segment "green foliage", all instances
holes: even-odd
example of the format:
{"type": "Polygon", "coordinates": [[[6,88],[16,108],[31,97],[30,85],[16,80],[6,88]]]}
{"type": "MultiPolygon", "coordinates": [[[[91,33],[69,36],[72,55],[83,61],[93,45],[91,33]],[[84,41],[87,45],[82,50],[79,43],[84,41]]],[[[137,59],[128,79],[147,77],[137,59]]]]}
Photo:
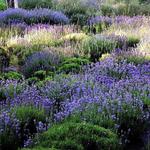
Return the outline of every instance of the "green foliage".
{"type": "Polygon", "coordinates": [[[92,32],[95,27],[96,33],[98,33],[102,32],[102,31],[107,29],[110,25],[110,24],[106,22],[101,22],[103,23],[97,24],[91,27],[91,30],[92,32]]]}
{"type": "Polygon", "coordinates": [[[14,79],[18,80],[23,78],[22,74],[19,73],[14,71],[9,71],[11,72],[5,73],[3,75],[5,80],[6,79],[14,79]]]}
{"type": "Polygon", "coordinates": [[[9,150],[9,149],[13,150],[17,150],[18,146],[19,146],[18,137],[16,137],[14,132],[12,131],[14,130],[9,129],[11,130],[6,130],[6,131],[0,134],[0,148],[3,150],[9,150]]]}
{"type": "Polygon", "coordinates": [[[128,37],[127,40],[127,46],[130,47],[135,47],[140,41],[140,39],[135,37],[128,37]]]}
{"type": "Polygon", "coordinates": [[[140,3],[149,3],[149,0],[139,0],[140,3]]]}
{"type": "Polygon", "coordinates": [[[94,62],[99,60],[99,58],[103,55],[101,54],[109,53],[116,48],[117,44],[116,42],[109,40],[102,39],[98,39],[94,37],[90,37],[92,38],[89,38],[83,41],[82,46],[82,48],[85,54],[90,54],[91,61],[93,61],[94,62]]]}
{"type": "Polygon", "coordinates": [[[125,59],[123,60],[127,60],[128,63],[132,63],[136,65],[143,64],[150,61],[150,56],[146,55],[146,56],[142,54],[139,53],[139,55],[135,50],[135,55],[134,52],[130,54],[131,53],[127,54],[129,53],[125,54],[127,53],[119,55],[118,54],[117,60],[118,58],[118,61],[125,59]]]}
{"type": "Polygon", "coordinates": [[[106,129],[98,126],[85,123],[74,123],[68,122],[66,123],[55,125],[52,127],[46,132],[41,135],[39,144],[41,147],[50,148],[54,148],[64,150],[70,150],[68,149],[75,150],[94,149],[99,149],[106,150],[110,149],[112,150],[116,150],[118,143],[117,136],[109,130],[106,129]]]}
{"type": "Polygon", "coordinates": [[[102,14],[106,16],[119,15],[127,15],[131,16],[138,15],[149,15],[150,13],[150,4],[141,4],[141,5],[137,3],[130,3],[130,2],[126,4],[123,3],[119,5],[119,3],[117,7],[112,6],[114,5],[108,4],[104,4],[101,6],[101,10],[102,14]]]}
{"type": "Polygon", "coordinates": [[[102,15],[107,16],[111,16],[109,15],[114,14],[114,10],[113,9],[110,5],[106,4],[105,4],[101,6],[101,9],[102,15]]]}
{"type": "Polygon", "coordinates": [[[20,0],[19,6],[22,8],[28,9],[39,8],[51,8],[52,6],[52,0],[20,0]]]}
{"type": "Polygon", "coordinates": [[[65,64],[75,63],[81,65],[85,65],[89,63],[89,60],[85,58],[79,58],[81,57],[78,58],[74,57],[72,58],[65,58],[63,62],[62,61],[62,65],[65,64]]]}
{"type": "Polygon", "coordinates": [[[36,77],[31,77],[26,80],[29,85],[35,84],[35,83],[39,82],[39,79],[36,77]]]}
{"type": "Polygon", "coordinates": [[[7,7],[5,1],[6,0],[0,0],[0,10],[5,10],[7,7]]]}
{"type": "Polygon", "coordinates": [[[2,74],[0,74],[0,80],[3,80],[4,78],[2,74]]]}
{"type": "Polygon", "coordinates": [[[40,80],[44,80],[46,77],[46,71],[42,70],[38,70],[40,71],[35,72],[33,76],[38,78],[40,80]]]}
{"type": "Polygon", "coordinates": [[[130,56],[125,56],[125,60],[126,59],[128,63],[134,63],[135,65],[142,64],[145,62],[150,61],[150,56],[149,58],[144,56],[140,56],[128,55],[130,56]]]}
{"type": "MultiPolygon", "coordinates": [[[[29,123],[34,121],[35,119],[37,122],[40,121],[44,122],[46,117],[44,113],[44,110],[41,109],[41,110],[32,106],[20,106],[18,107],[13,108],[12,113],[13,111],[16,115],[17,119],[19,119],[24,126],[25,124],[25,123],[29,122],[29,123]]],[[[33,125],[35,125],[34,123],[33,125]]]]}
{"type": "Polygon", "coordinates": [[[95,8],[90,8],[92,7],[83,5],[82,0],[62,0],[53,4],[54,9],[60,10],[61,11],[65,13],[70,19],[72,24],[73,23],[78,24],[82,26],[85,25],[87,20],[90,15],[93,15],[96,10],[95,8]]]}
{"type": "Polygon", "coordinates": [[[84,65],[85,65],[89,63],[89,60],[84,58],[79,58],[73,57],[75,58],[65,58],[64,60],[58,69],[58,72],[68,73],[67,74],[71,72],[74,73],[78,73],[83,69],[81,68],[83,64],[84,65]]]}
{"type": "Polygon", "coordinates": [[[59,66],[59,70],[58,68],[59,72],[67,73],[67,74],[71,72],[73,73],[77,73],[81,71],[81,66],[80,65],[75,63],[70,63],[72,64],[63,64],[60,68],[59,66]]]}

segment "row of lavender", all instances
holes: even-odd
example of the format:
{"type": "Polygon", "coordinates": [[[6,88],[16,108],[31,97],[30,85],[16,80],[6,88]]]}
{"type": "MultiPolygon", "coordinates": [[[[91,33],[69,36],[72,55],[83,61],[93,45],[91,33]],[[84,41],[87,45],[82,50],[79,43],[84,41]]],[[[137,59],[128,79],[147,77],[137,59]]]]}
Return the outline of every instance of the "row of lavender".
{"type": "MultiPolygon", "coordinates": [[[[69,23],[69,20],[65,14],[64,14],[60,11],[56,11],[49,9],[45,8],[41,8],[37,9],[27,10],[19,8],[20,9],[14,9],[10,8],[8,9],[0,12],[0,22],[5,24],[18,23],[22,23],[24,22],[28,24],[44,23],[57,24],[65,24],[69,23]]],[[[123,23],[130,24],[138,22],[146,18],[147,17],[139,16],[135,16],[131,17],[127,16],[118,16],[114,17],[102,16],[90,17],[90,15],[88,21],[87,19],[87,24],[91,25],[99,23],[104,23],[108,24],[117,23],[123,23]]]]}
{"type": "Polygon", "coordinates": [[[22,8],[14,9],[10,8],[8,9],[0,12],[0,23],[3,24],[25,23],[24,22],[27,24],[43,23],[56,24],[65,24],[69,23],[69,20],[66,15],[59,11],[54,11],[49,9],[43,8],[30,10],[20,9],[22,8]]]}

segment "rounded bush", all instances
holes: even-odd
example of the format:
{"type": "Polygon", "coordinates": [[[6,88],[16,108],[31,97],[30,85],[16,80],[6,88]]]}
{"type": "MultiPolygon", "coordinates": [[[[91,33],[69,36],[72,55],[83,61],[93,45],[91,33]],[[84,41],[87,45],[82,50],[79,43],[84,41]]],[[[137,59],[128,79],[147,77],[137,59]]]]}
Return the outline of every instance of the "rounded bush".
{"type": "Polygon", "coordinates": [[[130,47],[135,47],[140,41],[140,39],[135,37],[128,37],[127,40],[127,46],[130,47]]]}
{"type": "Polygon", "coordinates": [[[25,60],[25,63],[22,69],[23,74],[28,78],[28,77],[32,77],[35,72],[41,70],[50,71],[54,71],[56,66],[58,65],[60,60],[60,56],[55,53],[45,50],[43,51],[42,51],[34,53],[25,60]]]}
{"type": "Polygon", "coordinates": [[[50,9],[45,8],[41,8],[37,9],[37,8],[30,10],[23,9],[19,8],[13,9],[15,8],[10,8],[4,11],[0,12],[0,23],[8,25],[8,24],[25,23],[29,25],[32,24],[44,23],[55,24],[65,24],[69,23],[69,21],[68,17],[61,12],[59,11],[54,11],[50,9]]]}
{"type": "Polygon", "coordinates": [[[73,57],[75,58],[65,58],[64,60],[60,65],[58,69],[58,73],[59,72],[63,73],[61,72],[66,73],[67,73],[67,74],[72,72],[73,73],[78,73],[82,70],[82,66],[90,63],[90,61],[88,59],[84,58],[79,58],[73,57]]]}
{"type": "Polygon", "coordinates": [[[81,71],[81,65],[75,63],[72,63],[68,64],[64,64],[60,67],[59,67],[58,71],[60,72],[67,73],[67,74],[71,72],[73,73],[77,73],[81,71]]]}
{"type": "Polygon", "coordinates": [[[103,149],[101,150],[108,150],[108,149],[112,150],[116,150],[117,145],[118,143],[117,136],[109,130],[106,129],[98,126],[85,123],[73,123],[69,122],[67,123],[60,124],[52,127],[46,132],[41,135],[39,144],[41,147],[54,148],[64,150],[70,150],[68,149],[75,150],[88,150],[92,149],[97,150],[103,149]]]}

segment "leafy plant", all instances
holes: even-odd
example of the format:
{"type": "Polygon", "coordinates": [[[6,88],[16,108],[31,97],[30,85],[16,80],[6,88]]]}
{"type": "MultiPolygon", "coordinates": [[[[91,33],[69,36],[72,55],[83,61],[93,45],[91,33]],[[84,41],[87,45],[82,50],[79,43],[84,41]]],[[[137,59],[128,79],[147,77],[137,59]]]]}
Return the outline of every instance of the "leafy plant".
{"type": "Polygon", "coordinates": [[[135,47],[140,41],[140,39],[135,37],[128,37],[127,40],[127,46],[130,47],[135,47]]]}
{"type": "Polygon", "coordinates": [[[59,125],[55,125],[52,127],[46,132],[41,135],[39,144],[41,147],[54,148],[63,150],[70,149],[76,150],[93,149],[102,149],[104,150],[110,148],[108,149],[116,150],[118,142],[117,140],[117,136],[109,130],[105,129],[101,127],[85,123],[75,123],[67,122],[69,123],[64,123],[59,125]]]}
{"type": "Polygon", "coordinates": [[[40,70],[34,73],[34,77],[36,77],[40,80],[44,80],[46,77],[46,71],[42,70],[40,70]]]}
{"type": "Polygon", "coordinates": [[[18,73],[19,72],[9,71],[11,72],[5,73],[3,75],[5,80],[6,79],[15,80],[15,79],[18,80],[23,78],[22,74],[18,73]]]}
{"type": "Polygon", "coordinates": [[[90,37],[92,38],[89,38],[83,41],[82,46],[82,48],[85,54],[90,54],[91,61],[95,62],[95,61],[99,60],[99,58],[103,55],[101,54],[109,53],[115,49],[117,45],[117,43],[113,41],[109,40],[101,39],[97,39],[94,37],[90,37]]]}
{"type": "Polygon", "coordinates": [[[68,73],[67,74],[72,72],[73,73],[78,73],[83,69],[81,68],[84,64],[85,65],[89,63],[89,60],[85,58],[79,58],[81,57],[77,58],[76,57],[72,58],[65,58],[64,60],[60,65],[58,69],[58,72],[68,73]]]}
{"type": "Polygon", "coordinates": [[[0,0],[0,10],[5,10],[7,8],[6,5],[5,1],[4,0],[0,0]]]}

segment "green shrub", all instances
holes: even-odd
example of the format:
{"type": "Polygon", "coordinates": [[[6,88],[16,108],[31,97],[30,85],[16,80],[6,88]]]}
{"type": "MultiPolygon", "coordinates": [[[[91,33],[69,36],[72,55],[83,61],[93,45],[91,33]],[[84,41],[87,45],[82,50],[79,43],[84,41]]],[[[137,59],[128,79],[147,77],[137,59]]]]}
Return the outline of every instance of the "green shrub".
{"type": "Polygon", "coordinates": [[[140,41],[140,39],[135,37],[128,37],[127,40],[127,46],[130,47],[135,47],[140,41]]]}
{"type": "Polygon", "coordinates": [[[93,149],[97,150],[99,149],[106,150],[110,149],[112,150],[116,150],[118,143],[117,136],[109,130],[106,129],[95,125],[92,125],[84,123],[73,123],[69,122],[67,123],[59,124],[52,127],[46,132],[41,135],[39,144],[41,147],[50,148],[54,148],[64,150],[70,150],[68,149],[75,150],[93,149]]]}
{"type": "Polygon", "coordinates": [[[115,41],[113,41],[105,39],[98,39],[94,37],[90,37],[92,38],[89,38],[83,41],[82,44],[82,48],[85,54],[89,54],[91,59],[91,61],[96,62],[94,61],[98,61],[101,56],[103,55],[101,54],[109,53],[116,48],[117,44],[115,41]]]}
{"type": "Polygon", "coordinates": [[[79,58],[81,57],[78,58],[75,57],[71,58],[65,58],[63,62],[62,61],[62,66],[64,64],[68,64],[73,63],[81,65],[85,65],[89,63],[89,60],[85,58],[79,58]]]}
{"type": "Polygon", "coordinates": [[[72,64],[64,64],[60,67],[59,67],[58,71],[60,72],[67,73],[67,74],[71,72],[73,73],[77,73],[81,71],[81,66],[80,65],[75,63],[70,63],[72,64]]]}
{"type": "Polygon", "coordinates": [[[5,73],[3,75],[5,80],[6,79],[14,79],[18,80],[23,78],[22,74],[19,73],[14,71],[9,71],[11,72],[5,73]]]}
{"type": "Polygon", "coordinates": [[[38,70],[40,71],[35,72],[33,76],[38,78],[40,80],[44,80],[46,77],[46,71],[42,70],[38,70]]]}
{"type": "Polygon", "coordinates": [[[19,5],[20,7],[26,9],[41,8],[51,8],[52,6],[52,0],[20,0],[19,5]]]}
{"type": "Polygon", "coordinates": [[[102,15],[106,16],[110,16],[116,13],[115,12],[115,11],[111,5],[106,4],[101,6],[102,15]]]}
{"type": "Polygon", "coordinates": [[[85,58],[79,58],[73,57],[75,58],[65,58],[64,60],[60,65],[58,69],[58,72],[65,73],[67,74],[71,72],[74,73],[78,73],[82,70],[82,66],[88,64],[89,62],[89,60],[85,58]]]}
{"type": "Polygon", "coordinates": [[[44,112],[45,111],[41,109],[41,110],[32,106],[20,106],[18,107],[13,108],[12,113],[13,111],[16,115],[17,119],[19,119],[24,126],[25,124],[25,123],[29,122],[29,123],[34,121],[35,119],[37,122],[40,121],[44,122],[46,117],[44,112]]]}

